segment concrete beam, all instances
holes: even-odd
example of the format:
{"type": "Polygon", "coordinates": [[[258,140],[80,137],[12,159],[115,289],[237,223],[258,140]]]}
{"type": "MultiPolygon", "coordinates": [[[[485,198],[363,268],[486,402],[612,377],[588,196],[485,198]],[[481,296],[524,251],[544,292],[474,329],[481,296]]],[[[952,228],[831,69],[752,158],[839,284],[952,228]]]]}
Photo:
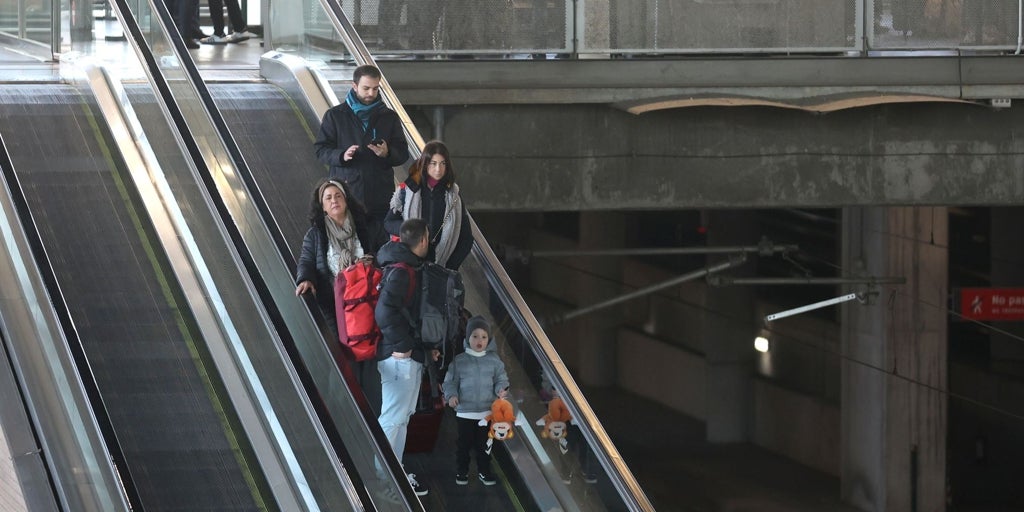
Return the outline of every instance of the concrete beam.
{"type": "MultiPolygon", "coordinates": [[[[634,116],[606,105],[482,105],[445,108],[445,137],[451,148],[458,178],[470,209],[516,211],[638,209],[824,207],[867,205],[1024,205],[1024,105],[999,110],[966,104],[918,103],[867,107],[820,115],[786,109],[760,107],[675,109],[634,116]]],[[[430,119],[421,111],[416,118],[430,119]]]]}
{"type": "MultiPolygon", "coordinates": [[[[927,55],[920,51],[913,56],[828,56],[732,58],[723,55],[715,58],[582,60],[414,61],[381,61],[380,66],[406,105],[541,104],[603,103],[640,111],[678,106],[679,100],[691,100],[683,106],[707,105],[730,101],[740,104],[768,103],[815,111],[823,111],[922,98],[951,100],[986,101],[992,98],[1024,98],[1024,59],[1007,56],[963,56],[950,52],[927,55]]],[[[331,77],[342,81],[348,77],[331,77]]]]}

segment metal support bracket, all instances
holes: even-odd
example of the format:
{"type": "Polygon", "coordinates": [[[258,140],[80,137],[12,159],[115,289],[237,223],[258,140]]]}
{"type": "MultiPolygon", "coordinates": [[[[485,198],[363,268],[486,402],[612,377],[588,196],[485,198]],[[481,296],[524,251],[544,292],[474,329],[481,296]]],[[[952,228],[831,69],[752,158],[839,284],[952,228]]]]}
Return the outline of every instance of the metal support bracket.
{"type": "Polygon", "coordinates": [[[746,260],[746,253],[740,253],[730,257],[727,261],[688,273],[682,275],[654,285],[638,289],[633,291],[598,303],[555,316],[549,319],[549,323],[557,323],[590,313],[667,288],[689,281],[695,280],[713,273],[718,272],[743,264],[746,260]]]}

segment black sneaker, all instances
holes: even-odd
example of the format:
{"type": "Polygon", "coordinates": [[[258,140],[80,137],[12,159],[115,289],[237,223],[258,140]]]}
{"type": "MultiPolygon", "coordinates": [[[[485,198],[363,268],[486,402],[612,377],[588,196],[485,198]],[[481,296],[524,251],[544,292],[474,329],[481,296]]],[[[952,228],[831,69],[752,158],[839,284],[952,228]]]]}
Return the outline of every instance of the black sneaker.
{"type": "Polygon", "coordinates": [[[469,482],[468,473],[457,473],[455,477],[455,483],[458,485],[468,485],[469,482]]]}
{"type": "Polygon", "coordinates": [[[415,474],[409,473],[407,476],[408,480],[414,491],[417,496],[424,496],[428,494],[428,489],[420,484],[417,480],[415,474]]]}
{"type": "Polygon", "coordinates": [[[584,473],[583,476],[584,482],[589,484],[593,484],[597,483],[598,477],[596,473],[584,473]]]}
{"type": "Polygon", "coordinates": [[[483,473],[478,474],[479,479],[484,485],[489,486],[495,485],[497,483],[494,477],[483,473]]]}

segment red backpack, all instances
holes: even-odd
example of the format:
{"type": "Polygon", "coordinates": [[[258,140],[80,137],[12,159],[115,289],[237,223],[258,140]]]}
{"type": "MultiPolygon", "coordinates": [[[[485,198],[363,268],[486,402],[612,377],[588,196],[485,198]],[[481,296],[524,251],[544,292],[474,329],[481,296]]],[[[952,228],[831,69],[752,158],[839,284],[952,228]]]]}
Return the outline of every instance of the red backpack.
{"type": "Polygon", "coordinates": [[[381,270],[369,262],[356,262],[338,274],[334,285],[336,315],[340,340],[342,344],[350,349],[356,361],[375,359],[377,345],[382,338],[381,332],[375,321],[374,312],[379,295],[378,285],[382,276],[381,270]]]}

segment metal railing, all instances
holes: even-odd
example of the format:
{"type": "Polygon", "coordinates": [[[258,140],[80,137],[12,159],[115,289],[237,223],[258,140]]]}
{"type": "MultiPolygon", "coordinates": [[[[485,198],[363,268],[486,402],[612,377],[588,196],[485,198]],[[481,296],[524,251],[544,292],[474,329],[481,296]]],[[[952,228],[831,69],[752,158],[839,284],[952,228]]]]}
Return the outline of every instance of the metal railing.
{"type": "MultiPolygon", "coordinates": [[[[508,57],[638,55],[741,53],[848,53],[857,55],[876,50],[970,50],[1019,51],[1021,36],[1021,0],[639,0],[635,2],[613,2],[606,0],[423,0],[360,0],[343,2],[343,8],[373,54],[448,56],[476,55],[508,57]]],[[[314,9],[302,13],[308,23],[316,14],[314,9]]],[[[325,19],[325,37],[331,38],[325,19]]]]}
{"type": "MultiPolygon", "coordinates": [[[[358,0],[342,2],[344,11],[374,54],[440,56],[478,55],[507,57],[574,56],[583,58],[610,55],[849,53],[853,55],[886,50],[955,50],[1013,52],[1020,53],[1022,37],[1022,0],[638,0],[630,3],[605,0],[358,0]]],[[[70,34],[61,21],[82,18],[68,3],[49,0],[0,0],[0,35],[39,43],[39,51],[49,45],[54,55],[69,49],[70,34]]],[[[265,11],[275,27],[266,33],[277,48],[290,46],[291,31],[276,32],[302,18],[306,26],[322,14],[311,3],[303,2],[306,9],[298,10],[286,2],[272,2],[265,11]]],[[[322,19],[325,39],[334,38],[327,19],[322,19]]]]}

